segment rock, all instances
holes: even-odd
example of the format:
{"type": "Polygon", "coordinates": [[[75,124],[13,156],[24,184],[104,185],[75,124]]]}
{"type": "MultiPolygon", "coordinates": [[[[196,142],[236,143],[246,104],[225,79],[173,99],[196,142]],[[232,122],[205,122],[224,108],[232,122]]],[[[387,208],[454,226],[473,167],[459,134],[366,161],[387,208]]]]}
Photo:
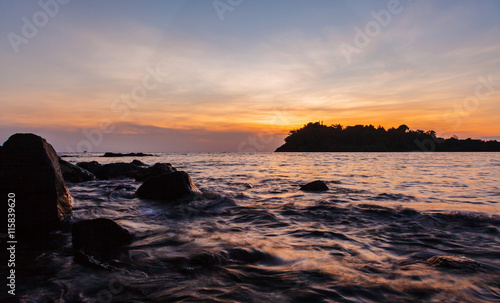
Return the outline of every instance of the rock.
{"type": "Polygon", "coordinates": [[[328,186],[322,181],[320,180],[316,180],[305,185],[301,186],[300,190],[307,191],[324,191],[329,190],[328,186]]]}
{"type": "Polygon", "coordinates": [[[1,222],[7,222],[7,197],[10,193],[15,194],[16,233],[34,233],[45,232],[55,228],[61,220],[72,213],[72,199],[64,181],[59,164],[59,158],[52,146],[39,136],[32,134],[15,134],[8,139],[0,150],[0,196],[5,197],[5,201],[0,204],[1,222]]]}
{"type": "Polygon", "coordinates": [[[95,175],[87,170],[59,158],[59,163],[64,180],[75,183],[83,182],[88,181],[92,181],[96,179],[95,175]]]}
{"type": "Polygon", "coordinates": [[[177,171],[172,173],[163,174],[159,176],[149,178],[139,187],[136,193],[141,198],[165,201],[171,201],[196,195],[201,195],[201,192],[197,188],[187,173],[183,171],[177,171]]]}
{"type": "Polygon", "coordinates": [[[139,160],[134,159],[131,163],[131,164],[138,166],[140,166],[147,167],[148,165],[139,160]]]}
{"type": "Polygon", "coordinates": [[[147,154],[140,152],[142,153],[128,153],[124,154],[120,153],[106,152],[102,157],[137,157],[154,156],[151,154],[147,154]]]}
{"type": "Polygon", "coordinates": [[[99,179],[105,180],[114,179],[122,177],[129,178],[135,178],[142,169],[142,168],[130,163],[112,163],[106,164],[101,166],[101,168],[97,170],[96,175],[99,179]]]}
{"type": "Polygon", "coordinates": [[[139,166],[135,165],[131,163],[113,163],[102,165],[95,161],[89,162],[80,162],[76,165],[87,170],[95,175],[96,178],[100,180],[106,180],[120,178],[120,177],[135,178],[137,175],[143,168],[139,166]]]}
{"type": "Polygon", "coordinates": [[[169,163],[156,163],[156,164],[150,167],[148,167],[139,172],[136,177],[136,181],[144,181],[149,178],[158,176],[167,173],[171,173],[176,171],[176,169],[172,167],[173,166],[169,163]]]}
{"type": "Polygon", "coordinates": [[[230,259],[234,262],[246,264],[259,263],[269,263],[276,264],[282,262],[279,258],[272,255],[268,253],[260,251],[256,249],[238,248],[234,248],[227,251],[230,259]]]}
{"type": "Polygon", "coordinates": [[[153,166],[149,166],[138,160],[135,160],[130,163],[125,163],[121,162],[102,165],[95,161],[89,162],[80,162],[76,165],[87,170],[95,175],[96,178],[100,180],[105,180],[121,178],[132,178],[137,180],[135,181],[143,181],[151,177],[158,176],[162,174],[175,172],[177,170],[169,163],[157,163],[153,166]]]}
{"type": "Polygon", "coordinates": [[[470,270],[476,270],[484,267],[479,263],[475,261],[464,256],[433,256],[425,261],[427,264],[438,267],[451,269],[470,270]]]}
{"type": "Polygon", "coordinates": [[[73,224],[72,231],[72,242],[74,250],[83,250],[89,252],[106,252],[120,247],[121,246],[129,244],[133,236],[130,232],[122,227],[112,220],[104,218],[99,218],[97,219],[79,221],[73,224]]]}
{"type": "Polygon", "coordinates": [[[103,166],[96,161],[92,161],[90,162],[78,162],[76,165],[94,174],[95,175],[98,170],[103,166]]]}
{"type": "Polygon", "coordinates": [[[73,259],[75,263],[94,269],[107,270],[111,270],[115,269],[108,262],[100,260],[99,257],[97,257],[85,251],[81,250],[75,253],[74,259],[73,259]]]}

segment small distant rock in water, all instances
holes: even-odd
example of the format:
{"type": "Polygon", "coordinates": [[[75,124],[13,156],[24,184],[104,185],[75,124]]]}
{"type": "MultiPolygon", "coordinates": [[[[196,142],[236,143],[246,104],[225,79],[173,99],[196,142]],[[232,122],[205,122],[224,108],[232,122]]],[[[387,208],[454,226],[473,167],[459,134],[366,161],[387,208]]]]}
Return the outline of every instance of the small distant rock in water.
{"type": "Polygon", "coordinates": [[[433,256],[425,261],[425,263],[438,267],[452,269],[472,270],[476,270],[484,267],[479,263],[473,260],[463,256],[433,256]]]}
{"type": "Polygon", "coordinates": [[[146,154],[141,152],[139,153],[126,153],[124,154],[120,153],[106,152],[102,157],[139,157],[154,156],[151,154],[146,154]]]}
{"type": "Polygon", "coordinates": [[[115,249],[121,246],[129,244],[133,236],[129,231],[122,227],[112,220],[104,218],[97,218],[99,219],[77,221],[73,224],[72,231],[72,243],[75,250],[84,249],[82,250],[89,251],[104,252],[115,249]]]}
{"type": "Polygon", "coordinates": [[[75,183],[90,181],[92,181],[96,179],[95,175],[87,170],[78,166],[68,162],[60,158],[59,159],[59,163],[60,167],[64,180],[75,183]]]}
{"type": "Polygon", "coordinates": [[[301,186],[300,190],[305,191],[317,191],[317,192],[321,191],[325,191],[329,190],[328,186],[322,181],[320,180],[316,180],[305,185],[301,186]]]}
{"type": "Polygon", "coordinates": [[[137,166],[148,166],[148,165],[139,160],[135,159],[130,163],[137,166]]]}
{"type": "Polygon", "coordinates": [[[30,234],[48,231],[54,228],[61,222],[63,218],[71,214],[72,210],[72,198],[65,184],[59,163],[59,157],[51,145],[42,137],[32,134],[13,134],[0,149],[0,194],[5,200],[0,203],[0,216],[3,222],[7,225],[7,197],[11,198],[15,205],[16,222],[15,223],[17,232],[30,234]]]}
{"type": "Polygon", "coordinates": [[[147,179],[138,189],[136,193],[141,198],[165,201],[173,201],[182,198],[186,198],[190,196],[201,195],[201,193],[193,182],[189,175],[183,171],[176,171],[178,172],[169,173],[147,179]]]}

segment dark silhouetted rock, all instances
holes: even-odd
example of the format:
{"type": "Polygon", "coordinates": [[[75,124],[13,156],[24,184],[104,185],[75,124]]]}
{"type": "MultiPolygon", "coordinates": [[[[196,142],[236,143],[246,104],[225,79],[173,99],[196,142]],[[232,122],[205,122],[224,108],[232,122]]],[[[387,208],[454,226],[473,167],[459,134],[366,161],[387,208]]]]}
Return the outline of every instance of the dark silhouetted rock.
{"type": "Polygon", "coordinates": [[[97,219],[80,221],[73,224],[72,231],[72,242],[74,250],[84,250],[90,252],[104,252],[118,248],[121,246],[129,244],[133,236],[130,232],[122,227],[112,220],[103,218],[99,218],[97,219]]]}
{"type": "Polygon", "coordinates": [[[87,170],[95,175],[96,178],[100,180],[106,180],[120,178],[124,177],[127,178],[135,178],[139,172],[144,168],[130,163],[113,163],[102,165],[95,161],[90,162],[80,162],[76,165],[87,170]]]}
{"type": "Polygon", "coordinates": [[[135,178],[142,169],[142,168],[133,164],[129,163],[112,163],[103,165],[95,174],[98,178],[103,180],[114,179],[122,177],[129,178],[135,178]]]}
{"type": "Polygon", "coordinates": [[[158,176],[167,173],[172,173],[176,171],[176,169],[172,167],[173,166],[169,163],[156,163],[156,164],[150,167],[145,168],[138,173],[136,177],[136,181],[144,181],[148,179],[149,178],[158,176]]]}
{"type": "Polygon", "coordinates": [[[157,163],[153,166],[149,166],[137,160],[135,160],[130,163],[122,163],[124,162],[106,164],[102,165],[95,161],[89,162],[80,162],[76,165],[87,170],[95,175],[96,178],[100,180],[107,180],[121,178],[132,178],[138,181],[143,181],[150,177],[162,175],[161,174],[174,172],[177,170],[169,163],[157,163]]]}
{"type": "Polygon", "coordinates": [[[61,159],[59,159],[59,163],[60,167],[64,180],[71,182],[76,183],[95,180],[96,178],[94,174],[78,166],[61,159]]]}
{"type": "Polygon", "coordinates": [[[96,161],[92,161],[90,162],[78,162],[76,165],[96,175],[96,172],[103,166],[100,164],[96,161]]]}
{"type": "Polygon", "coordinates": [[[329,189],[327,185],[322,181],[320,180],[316,180],[305,185],[301,186],[300,190],[307,191],[325,191],[329,189]]]}
{"type": "Polygon", "coordinates": [[[39,136],[32,134],[15,134],[8,139],[0,150],[0,196],[5,199],[0,205],[0,210],[2,221],[7,227],[7,198],[9,193],[15,194],[16,233],[32,233],[50,231],[65,217],[72,213],[72,199],[64,181],[59,164],[59,158],[52,146],[39,136]]]}
{"type": "Polygon", "coordinates": [[[148,165],[139,160],[135,159],[130,163],[137,166],[140,166],[147,167],[148,165]]]}
{"type": "Polygon", "coordinates": [[[138,153],[128,153],[124,154],[120,153],[106,152],[102,157],[138,157],[153,156],[152,154],[138,153]]]}
{"type": "Polygon", "coordinates": [[[201,194],[187,173],[183,171],[176,171],[178,172],[169,173],[147,179],[138,189],[136,193],[139,197],[149,199],[166,201],[170,201],[195,195],[201,194]]]}

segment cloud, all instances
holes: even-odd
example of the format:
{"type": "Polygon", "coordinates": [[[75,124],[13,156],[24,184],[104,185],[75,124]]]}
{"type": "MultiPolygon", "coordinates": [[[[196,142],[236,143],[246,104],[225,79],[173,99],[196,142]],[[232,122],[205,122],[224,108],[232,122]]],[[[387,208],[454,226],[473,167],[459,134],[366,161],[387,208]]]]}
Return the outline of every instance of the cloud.
{"type": "MultiPolygon", "coordinates": [[[[4,107],[0,124],[18,127],[78,130],[96,127],[101,119],[111,119],[116,125],[138,125],[179,131],[210,130],[219,133],[229,132],[254,133],[268,128],[275,116],[285,116],[284,122],[273,126],[275,132],[298,127],[310,121],[323,120],[327,123],[379,124],[393,126],[398,123],[416,124],[422,128],[449,128],[442,115],[473,93],[479,77],[494,73],[500,70],[500,30],[492,18],[480,17],[491,11],[490,4],[470,4],[464,0],[453,6],[427,2],[404,3],[404,12],[392,17],[392,22],[348,63],[339,47],[342,42],[352,43],[355,33],[353,27],[363,28],[372,18],[370,10],[380,10],[388,4],[383,0],[369,5],[333,4],[329,1],[320,1],[316,5],[304,7],[298,1],[287,7],[284,1],[266,6],[267,10],[259,16],[261,24],[255,24],[257,8],[265,2],[254,2],[240,7],[232,13],[238,16],[221,23],[208,6],[199,3],[182,6],[163,20],[160,7],[154,12],[142,6],[136,11],[127,6],[121,7],[108,19],[93,17],[92,8],[68,6],[65,13],[52,20],[50,25],[17,56],[1,47],[0,101],[4,107]],[[160,86],[148,92],[148,96],[124,118],[112,110],[113,101],[140,85],[148,66],[158,67],[167,74],[160,86]],[[86,18],[78,17],[82,8],[86,18]]],[[[499,94],[493,94],[465,119],[459,133],[471,127],[477,135],[484,135],[495,121],[499,94]]],[[[136,135],[132,132],[123,135],[136,135]]]]}
{"type": "MultiPolygon", "coordinates": [[[[248,138],[255,138],[260,133],[247,132],[235,130],[215,131],[204,129],[176,129],[139,125],[127,123],[116,124],[115,132],[98,135],[91,129],[83,129],[77,130],[57,129],[42,127],[22,127],[0,126],[0,142],[5,142],[13,133],[34,133],[46,138],[58,152],[65,152],[78,149],[79,144],[88,151],[99,152],[113,151],[118,152],[194,152],[198,151],[213,152],[238,152],[240,146],[244,145],[246,150],[250,150],[252,146],[248,138]],[[82,131],[93,134],[91,141],[82,131]],[[80,143],[84,141],[91,142],[98,142],[99,144],[80,143]]],[[[265,133],[266,139],[259,144],[255,151],[273,151],[283,143],[284,133],[275,133],[271,131],[265,133]]]]}

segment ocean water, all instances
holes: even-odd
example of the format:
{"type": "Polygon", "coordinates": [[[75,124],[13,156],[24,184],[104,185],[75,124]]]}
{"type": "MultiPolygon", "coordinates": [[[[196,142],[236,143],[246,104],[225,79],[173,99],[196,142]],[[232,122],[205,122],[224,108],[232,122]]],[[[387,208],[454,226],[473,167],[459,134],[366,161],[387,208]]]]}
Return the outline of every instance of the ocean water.
{"type": "MultiPolygon", "coordinates": [[[[205,197],[184,206],[173,206],[137,198],[134,193],[141,183],[128,179],[67,184],[74,199],[74,214],[65,227],[51,234],[50,239],[24,249],[29,256],[22,265],[26,270],[17,280],[18,297],[27,302],[373,302],[500,302],[500,153],[264,153],[246,154],[224,153],[195,153],[191,154],[157,154],[153,157],[137,158],[145,163],[168,162],[178,169],[188,172],[205,197]],[[134,241],[110,262],[90,267],[75,263],[71,242],[71,222],[101,217],[113,219],[134,234],[134,241]],[[301,192],[298,186],[317,179],[324,180],[331,190],[320,193],[301,192]]],[[[74,162],[95,160],[101,163],[130,162],[135,158],[102,158],[97,154],[82,154],[64,159],[74,162]]]]}

